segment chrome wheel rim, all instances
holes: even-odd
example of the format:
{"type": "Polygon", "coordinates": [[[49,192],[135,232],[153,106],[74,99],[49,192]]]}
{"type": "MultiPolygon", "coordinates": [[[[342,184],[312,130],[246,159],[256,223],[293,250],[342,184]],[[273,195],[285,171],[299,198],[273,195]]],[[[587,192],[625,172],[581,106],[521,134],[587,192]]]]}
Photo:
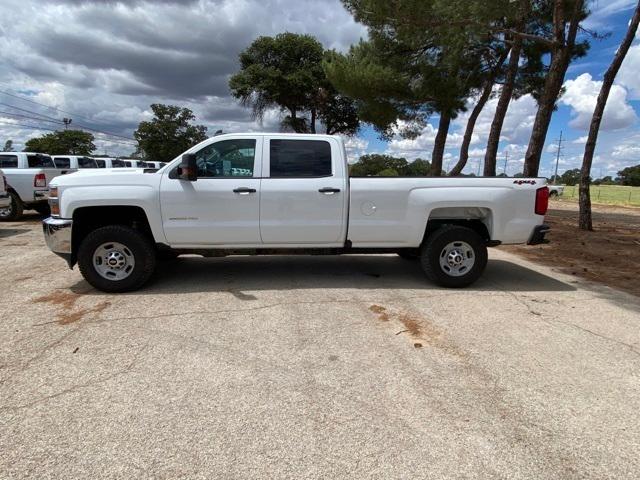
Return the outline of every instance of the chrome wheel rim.
{"type": "Polygon", "coordinates": [[[11,202],[10,205],[6,207],[2,208],[0,208],[0,217],[5,218],[3,217],[8,217],[12,214],[13,206],[11,202]]]}
{"type": "Polygon", "coordinates": [[[125,279],[130,276],[134,269],[135,265],[135,259],[131,250],[123,244],[116,242],[109,242],[101,244],[94,252],[93,257],[93,264],[96,271],[103,278],[113,281],[120,281],[125,279]]]}
{"type": "Polygon", "coordinates": [[[439,257],[439,263],[442,271],[448,275],[454,277],[459,277],[469,273],[475,263],[475,256],[473,248],[468,243],[461,241],[457,241],[447,244],[442,250],[439,257]]]}

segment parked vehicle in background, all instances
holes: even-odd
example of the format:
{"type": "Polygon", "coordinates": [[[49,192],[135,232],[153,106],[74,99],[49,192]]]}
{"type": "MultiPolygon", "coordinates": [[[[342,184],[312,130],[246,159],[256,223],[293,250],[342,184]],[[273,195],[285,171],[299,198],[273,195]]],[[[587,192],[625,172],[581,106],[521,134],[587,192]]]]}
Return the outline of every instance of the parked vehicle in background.
{"type": "Polygon", "coordinates": [[[0,169],[2,169],[7,180],[9,197],[11,201],[9,206],[0,210],[0,221],[11,221],[20,218],[24,209],[33,209],[44,215],[49,212],[48,199],[48,185],[52,179],[71,170],[56,168],[52,158],[46,154],[27,152],[0,152],[0,169]]]}
{"type": "Polygon", "coordinates": [[[6,178],[0,169],[0,209],[6,208],[10,206],[11,200],[7,191],[7,185],[6,178]]]}
{"type": "Polygon", "coordinates": [[[66,259],[71,268],[78,262],[83,277],[96,288],[113,292],[139,289],[153,274],[157,258],[189,253],[212,256],[231,254],[305,253],[326,254],[357,253],[398,253],[401,257],[418,259],[428,277],[444,287],[464,287],[479,279],[487,263],[487,247],[500,244],[541,243],[549,228],[543,224],[548,202],[548,191],[543,178],[450,178],[349,177],[344,141],[338,136],[289,134],[227,134],[212,137],[195,146],[161,170],[113,170],[89,171],[53,180],[50,202],[53,217],[42,222],[49,249],[66,259]]]}
{"type": "Polygon", "coordinates": [[[134,168],[150,168],[146,162],[140,160],[130,159],[120,159],[124,162],[125,166],[125,167],[134,168]]]}
{"type": "Polygon", "coordinates": [[[565,186],[563,185],[548,185],[549,191],[549,196],[552,197],[557,197],[562,195],[564,191],[565,186]]]}
{"type": "Polygon", "coordinates": [[[150,161],[145,161],[146,165],[147,163],[147,168],[151,168],[158,169],[162,168],[168,163],[164,162],[150,161]]]}
{"type": "Polygon", "coordinates": [[[97,162],[92,158],[87,156],[65,155],[54,155],[52,157],[56,168],[76,170],[78,169],[91,168],[98,168],[97,162]]]}
{"type": "Polygon", "coordinates": [[[126,166],[123,160],[115,158],[107,157],[109,158],[95,158],[98,168],[122,168],[126,166]]]}

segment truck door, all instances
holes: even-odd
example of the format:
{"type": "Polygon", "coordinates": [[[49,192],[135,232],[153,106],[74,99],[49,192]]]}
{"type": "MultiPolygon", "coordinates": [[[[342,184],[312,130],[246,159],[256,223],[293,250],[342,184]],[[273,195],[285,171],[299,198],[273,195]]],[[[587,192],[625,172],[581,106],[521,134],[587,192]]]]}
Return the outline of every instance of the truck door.
{"type": "Polygon", "coordinates": [[[295,138],[273,136],[265,137],[263,168],[260,202],[260,233],[264,245],[289,244],[297,244],[309,246],[343,246],[346,235],[346,212],[348,196],[345,166],[340,145],[334,138],[295,138]]]}
{"type": "Polygon", "coordinates": [[[230,246],[257,245],[261,244],[259,226],[259,206],[262,142],[260,137],[250,138],[246,137],[217,139],[195,152],[198,166],[198,179],[194,182],[179,180],[176,176],[176,166],[163,174],[160,190],[162,220],[165,235],[171,246],[208,245],[226,245],[230,246]]]}

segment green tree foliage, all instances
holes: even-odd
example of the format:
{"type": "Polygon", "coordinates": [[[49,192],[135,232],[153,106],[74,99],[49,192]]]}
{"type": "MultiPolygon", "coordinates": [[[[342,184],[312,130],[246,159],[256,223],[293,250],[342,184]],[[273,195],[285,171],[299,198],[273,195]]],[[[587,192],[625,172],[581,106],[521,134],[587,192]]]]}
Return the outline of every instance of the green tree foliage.
{"type": "Polygon", "coordinates": [[[633,166],[627,167],[617,173],[620,181],[623,185],[640,186],[640,164],[633,166]]]}
{"type": "Polygon", "coordinates": [[[12,151],[13,147],[13,141],[10,139],[8,139],[5,143],[3,150],[5,152],[7,152],[12,151]]]}
{"type": "Polygon", "coordinates": [[[40,137],[32,138],[26,142],[24,151],[30,151],[43,153],[47,153],[51,155],[89,155],[97,148],[93,143],[95,139],[93,134],[79,130],[62,130],[46,134],[40,137]]]}
{"type": "Polygon", "coordinates": [[[576,168],[575,169],[571,169],[564,172],[560,177],[560,182],[566,185],[573,186],[579,183],[581,173],[580,169],[576,168]]]}
{"type": "Polygon", "coordinates": [[[350,166],[350,176],[358,177],[369,176],[426,176],[430,174],[431,168],[430,162],[419,158],[410,163],[404,158],[399,158],[388,155],[380,154],[367,154],[360,157],[358,161],[350,166]]]}
{"type": "Polygon", "coordinates": [[[447,133],[451,120],[465,108],[466,97],[486,85],[486,74],[503,56],[499,50],[493,34],[487,35],[487,26],[492,19],[505,17],[505,13],[514,12],[515,8],[509,0],[489,2],[455,0],[450,2],[435,0],[343,0],[344,4],[357,20],[368,27],[369,39],[352,47],[347,55],[334,54],[328,59],[325,69],[330,80],[338,90],[357,100],[361,119],[371,123],[386,138],[399,131],[405,137],[413,136],[433,112],[439,112],[438,132],[432,154],[432,175],[440,175],[447,133]]]}
{"type": "Polygon", "coordinates": [[[151,108],[155,117],[150,121],[142,121],[133,135],[138,142],[138,151],[147,161],[170,161],[181,153],[207,138],[206,132],[207,128],[201,125],[194,125],[190,123],[196,118],[191,110],[177,106],[160,104],[152,104],[151,108]]]}
{"type": "Polygon", "coordinates": [[[243,105],[251,108],[255,117],[261,118],[268,108],[278,108],[287,114],[282,123],[283,127],[301,133],[316,133],[316,119],[321,120],[329,134],[339,133],[354,134],[360,126],[353,101],[337,92],[327,80],[322,64],[325,54],[323,46],[313,36],[290,33],[283,33],[273,37],[261,36],[240,54],[241,70],[230,78],[229,85],[233,96],[240,100],[243,105]]]}

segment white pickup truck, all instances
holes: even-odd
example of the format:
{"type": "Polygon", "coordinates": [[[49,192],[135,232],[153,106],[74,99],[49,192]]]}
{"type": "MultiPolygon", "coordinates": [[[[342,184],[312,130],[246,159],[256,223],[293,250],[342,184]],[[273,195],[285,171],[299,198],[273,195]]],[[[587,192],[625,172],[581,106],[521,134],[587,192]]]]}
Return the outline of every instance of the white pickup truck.
{"type": "Polygon", "coordinates": [[[139,289],[153,274],[157,259],[189,252],[211,257],[230,254],[317,253],[397,253],[404,257],[419,259],[427,277],[446,288],[470,285],[482,274],[487,262],[487,246],[518,243],[541,243],[548,228],[543,223],[549,197],[544,178],[411,178],[381,177],[349,178],[346,152],[342,139],[331,135],[257,134],[221,134],[198,144],[160,170],[121,169],[84,171],[52,181],[50,201],[52,216],[42,222],[48,248],[66,259],[71,269],[77,262],[84,277],[93,287],[112,292],[139,289]]]}
{"type": "Polygon", "coordinates": [[[27,152],[0,152],[0,169],[2,169],[7,180],[7,188],[10,199],[9,206],[0,209],[0,221],[12,221],[20,218],[24,209],[33,209],[42,214],[47,214],[49,210],[47,202],[48,196],[48,185],[54,177],[69,172],[69,169],[56,169],[52,159],[49,155],[27,152]]]}

